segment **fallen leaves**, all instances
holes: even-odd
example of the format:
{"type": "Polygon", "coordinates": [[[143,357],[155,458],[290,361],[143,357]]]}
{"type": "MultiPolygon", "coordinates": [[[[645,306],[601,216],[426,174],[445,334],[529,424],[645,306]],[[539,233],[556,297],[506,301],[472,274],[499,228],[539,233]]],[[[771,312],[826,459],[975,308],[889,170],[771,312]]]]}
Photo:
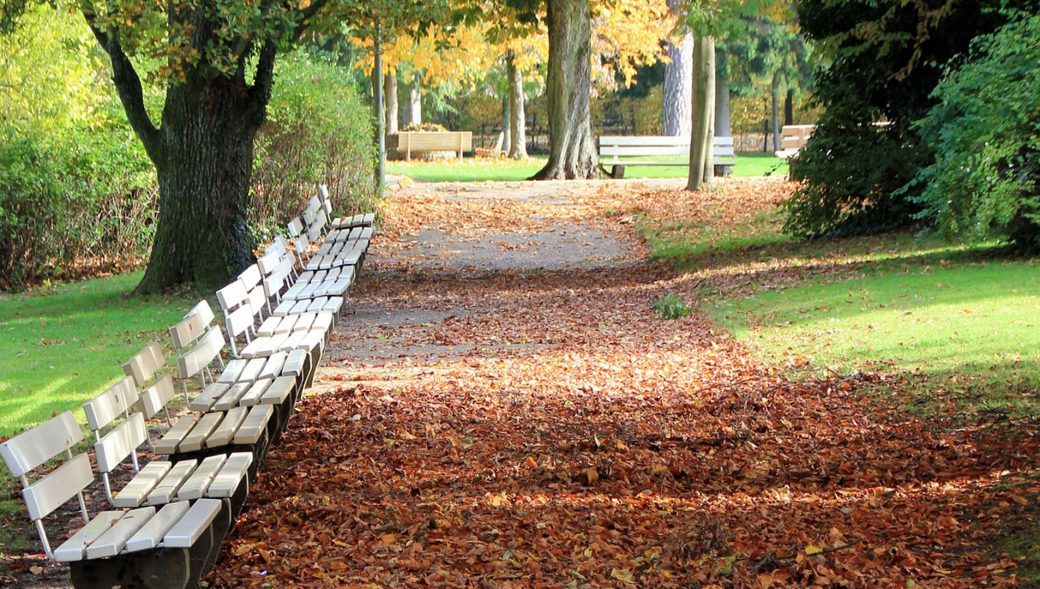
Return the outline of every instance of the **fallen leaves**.
{"type": "MultiPolygon", "coordinates": [[[[210,581],[216,586],[573,587],[970,587],[1012,585],[1015,562],[990,550],[995,525],[1035,505],[1040,426],[1034,422],[962,424],[941,416],[924,421],[883,398],[866,394],[874,375],[791,382],[778,367],[757,365],[744,348],[698,313],[672,321],[657,320],[649,304],[664,294],[717,284],[711,276],[678,274],[657,266],[480,276],[410,273],[380,258],[353,297],[359,320],[344,319],[330,346],[331,367],[348,375],[331,381],[331,392],[306,398],[279,445],[274,446],[241,520],[210,581]]],[[[459,222],[457,232],[567,220],[611,207],[629,216],[636,207],[681,219],[684,205],[703,212],[738,195],[725,189],[715,193],[692,196],[575,195],[565,212],[529,201],[484,207],[436,196],[388,200],[388,223],[395,238],[433,223],[459,222]]],[[[743,183],[756,201],[775,202],[780,184],[743,183]]],[[[619,224],[615,215],[595,222],[619,224]]]]}

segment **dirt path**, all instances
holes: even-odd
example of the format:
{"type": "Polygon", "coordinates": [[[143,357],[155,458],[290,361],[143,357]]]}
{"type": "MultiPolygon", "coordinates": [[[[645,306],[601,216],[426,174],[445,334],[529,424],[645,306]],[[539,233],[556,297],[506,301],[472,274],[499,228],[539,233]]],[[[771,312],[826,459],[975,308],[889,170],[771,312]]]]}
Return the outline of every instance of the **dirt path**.
{"type": "Polygon", "coordinates": [[[1038,456],[1034,431],[954,427],[942,420],[923,421],[859,392],[866,378],[792,383],[761,365],[701,314],[666,322],[655,317],[650,303],[667,293],[690,293],[694,278],[648,263],[625,218],[594,197],[604,186],[590,183],[504,184],[413,186],[387,202],[385,234],[374,242],[364,276],[335,335],[318,381],[251,493],[250,504],[211,581],[218,586],[482,587],[973,586],[1007,583],[1010,564],[986,549],[994,523],[1016,501],[1001,478],[1038,456]]]}

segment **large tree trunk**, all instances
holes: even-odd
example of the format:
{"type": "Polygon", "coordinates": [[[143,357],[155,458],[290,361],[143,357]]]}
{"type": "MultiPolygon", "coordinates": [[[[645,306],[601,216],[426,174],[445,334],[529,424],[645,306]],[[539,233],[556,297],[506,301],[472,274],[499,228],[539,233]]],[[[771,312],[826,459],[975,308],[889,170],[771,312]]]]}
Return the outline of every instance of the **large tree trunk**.
{"type": "Polygon", "coordinates": [[[253,261],[252,241],[247,222],[254,139],[258,126],[244,115],[243,88],[236,80],[225,78],[207,79],[201,78],[170,87],[167,93],[160,132],[162,147],[160,156],[155,161],[159,190],[159,216],[147,270],[138,288],[139,292],[158,292],[175,285],[191,283],[206,290],[222,286],[253,261]]]}
{"type": "Polygon", "coordinates": [[[713,164],[713,136],[712,123],[714,107],[714,87],[715,83],[714,60],[714,40],[710,36],[696,40],[693,55],[693,67],[692,126],[688,186],[688,190],[696,191],[711,183],[713,164]]]}
{"type": "Polygon", "coordinates": [[[422,105],[421,82],[421,74],[416,73],[410,86],[409,95],[408,124],[418,127],[422,122],[422,105]]]}
{"type": "MultiPolygon", "coordinates": [[[[693,34],[685,33],[677,45],[669,41],[665,49],[670,62],[665,67],[665,75],[662,110],[662,134],[666,136],[688,136],[691,131],[691,107],[693,34]]],[[[668,0],[668,6],[673,14],[678,14],[682,8],[682,0],[668,0]]]]}
{"type": "Polygon", "coordinates": [[[547,99],[550,139],[550,152],[546,166],[535,175],[535,179],[561,179],[592,178],[598,176],[598,156],[592,129],[590,105],[591,89],[591,16],[588,0],[547,0],[547,18],[549,42],[549,56],[547,68],[547,99]]]}
{"type": "Polygon", "coordinates": [[[514,56],[510,53],[507,63],[507,71],[509,87],[509,96],[511,116],[511,132],[509,133],[508,156],[514,159],[523,159],[527,157],[526,140],[526,124],[522,74],[516,66],[514,56]]]}
{"type": "Polygon", "coordinates": [[[386,71],[384,78],[384,96],[385,106],[386,136],[389,137],[399,132],[399,115],[398,88],[396,72],[392,71],[386,71]]]}
{"type": "MultiPolygon", "coordinates": [[[[265,117],[270,95],[277,45],[268,41],[259,48],[252,84],[246,82],[246,53],[241,57],[236,71],[229,75],[214,75],[206,65],[187,69],[182,81],[167,86],[165,103],[158,129],[152,122],[144,105],[142,84],[117,35],[99,27],[90,12],[84,12],[85,19],[111,61],[113,81],[130,124],[156,168],[160,194],[158,219],[149,264],[137,292],[150,293],[189,283],[206,290],[222,286],[253,261],[252,240],[248,228],[247,211],[251,180],[254,138],[265,117]]],[[[196,24],[203,39],[211,25],[203,20],[196,24]]]]}
{"type": "Polygon", "coordinates": [[[771,86],[771,115],[770,120],[771,126],[771,130],[773,137],[773,151],[776,152],[780,150],[779,120],[779,98],[781,73],[778,69],[773,75],[771,86]]]}

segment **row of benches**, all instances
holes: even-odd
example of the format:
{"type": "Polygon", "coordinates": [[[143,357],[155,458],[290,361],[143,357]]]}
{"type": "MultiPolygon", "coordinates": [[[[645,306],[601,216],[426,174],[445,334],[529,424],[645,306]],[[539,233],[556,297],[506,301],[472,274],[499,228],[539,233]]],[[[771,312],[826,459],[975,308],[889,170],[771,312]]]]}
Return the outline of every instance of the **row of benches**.
{"type": "Polygon", "coordinates": [[[233,527],[269,449],[286,428],[294,406],[311,382],[346,296],[365,257],[372,232],[373,214],[333,219],[327,191],[321,186],[301,217],[289,224],[289,234],[297,249],[289,249],[286,237],[277,237],[261,258],[217,293],[226,331],[222,331],[208,302],[200,301],[169,331],[188,412],[175,419],[170,413],[177,391],[159,343],[153,342],[123,365],[125,377],[83,405],[87,425],[94,437],[94,459],[110,508],[91,519],[83,493],[96,481],[88,454],[74,452],[85,435],[69,410],[1,444],[0,455],[22,486],[22,495],[47,557],[68,564],[74,587],[193,587],[214,565],[225,535],[233,527]],[[85,524],[53,550],[42,520],[76,497],[85,524]],[[134,473],[129,482],[116,490],[115,473],[129,461],[134,473]],[[141,449],[145,446],[161,457],[141,466],[141,449]],[[148,421],[166,422],[165,432],[153,438],[148,421]],[[187,384],[198,377],[200,392],[192,398],[187,384]]]}

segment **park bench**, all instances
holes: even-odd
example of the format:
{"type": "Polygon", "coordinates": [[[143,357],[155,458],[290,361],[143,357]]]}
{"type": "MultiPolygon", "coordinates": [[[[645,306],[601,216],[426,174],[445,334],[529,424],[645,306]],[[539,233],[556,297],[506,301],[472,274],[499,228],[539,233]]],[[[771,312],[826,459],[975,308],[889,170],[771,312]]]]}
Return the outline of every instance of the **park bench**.
{"type": "MultiPolygon", "coordinates": [[[[301,276],[296,273],[296,254],[286,246],[284,237],[278,236],[258,263],[268,288],[295,286],[301,276]]],[[[272,313],[272,317],[283,317],[305,313],[328,312],[338,315],[344,303],[344,296],[325,295],[309,298],[301,298],[297,293],[317,277],[309,274],[293,294],[286,298],[284,292],[279,292],[275,296],[277,304],[272,313]]],[[[326,274],[316,278],[327,278],[326,274]]]]}
{"type": "Polygon", "coordinates": [[[201,461],[191,460],[176,462],[165,460],[153,460],[140,469],[137,452],[140,446],[151,441],[143,413],[139,411],[129,412],[138,403],[138,394],[132,377],[128,376],[82,405],[90,429],[95,435],[95,460],[102,477],[106,496],[112,507],[133,509],[145,506],[159,506],[178,500],[184,501],[202,498],[229,499],[233,522],[241,510],[248,492],[248,471],[254,456],[248,452],[237,452],[226,455],[215,455],[201,461]],[[119,491],[113,490],[111,473],[129,457],[136,475],[119,491]],[[109,432],[101,434],[107,427],[109,432]]]}
{"type": "Polygon", "coordinates": [[[472,150],[472,132],[426,131],[415,131],[413,132],[400,132],[391,136],[392,148],[396,148],[397,154],[404,154],[406,161],[410,161],[413,153],[454,152],[458,154],[458,158],[462,160],[464,152],[472,150]]]}
{"type": "Polygon", "coordinates": [[[96,480],[87,453],[73,454],[72,449],[83,440],[83,434],[72,413],[67,411],[1,444],[0,454],[12,475],[21,482],[23,498],[46,555],[55,561],[69,564],[73,586],[79,589],[121,586],[171,589],[197,586],[200,578],[213,567],[231,520],[230,499],[199,498],[192,501],[177,501],[135,508],[104,511],[91,518],[82,493],[96,480]],[[84,524],[56,549],[52,549],[43,521],[75,496],[84,524]],[[61,461],[61,465],[37,477],[42,467],[61,461]]]}
{"type": "Polygon", "coordinates": [[[318,186],[318,196],[322,205],[325,209],[327,215],[330,219],[329,226],[331,230],[340,230],[347,229],[371,227],[375,220],[375,213],[360,213],[353,215],[333,218],[333,209],[327,186],[322,184],[318,186]]]}
{"type": "MultiPolygon", "coordinates": [[[[623,179],[626,166],[689,166],[690,140],[689,136],[601,136],[599,142],[600,166],[611,166],[610,177],[623,179]],[[660,157],[664,158],[670,156],[683,156],[685,160],[671,159],[652,160],[648,161],[627,159],[621,158],[650,157],[660,157]]],[[[715,176],[721,176],[728,173],[728,168],[737,164],[734,148],[733,138],[716,136],[713,141],[713,162],[715,176]]]]}
{"type": "Polygon", "coordinates": [[[815,125],[783,125],[781,132],[780,147],[782,148],[774,154],[778,157],[785,159],[793,157],[797,155],[800,149],[804,147],[815,130],[815,125]]]}

